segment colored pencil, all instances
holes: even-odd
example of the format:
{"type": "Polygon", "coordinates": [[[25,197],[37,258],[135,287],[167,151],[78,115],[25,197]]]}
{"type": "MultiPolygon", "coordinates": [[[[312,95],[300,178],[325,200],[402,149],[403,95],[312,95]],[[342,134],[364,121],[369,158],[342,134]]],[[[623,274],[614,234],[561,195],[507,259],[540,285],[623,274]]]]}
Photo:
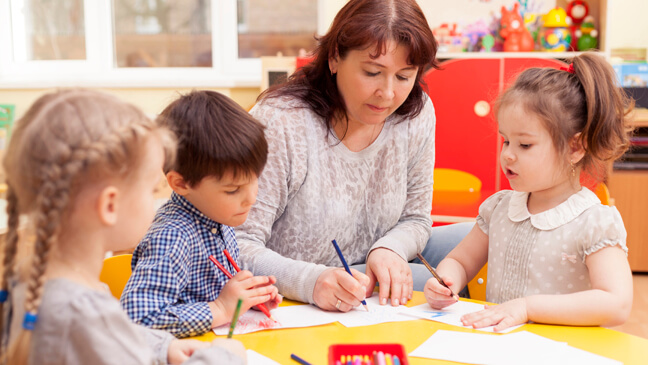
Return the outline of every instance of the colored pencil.
{"type": "MultiPolygon", "coordinates": [[[[345,269],[349,275],[353,276],[347,263],[335,239],[334,240],[333,238],[332,243],[340,259],[345,269]]],[[[367,311],[369,311],[365,300],[362,300],[362,304],[367,311]]]]}
{"type": "Polygon", "coordinates": [[[242,298],[239,298],[237,304],[231,323],[229,331],[227,338],[232,338],[235,327],[239,316],[240,310],[243,300],[242,298]]]}
{"type": "Polygon", "coordinates": [[[294,354],[291,354],[291,359],[292,359],[297,362],[303,365],[311,365],[311,363],[310,363],[305,360],[294,354]]]}
{"type": "MultiPolygon", "coordinates": [[[[231,273],[212,255],[210,255],[209,258],[229,279],[232,279],[233,277],[231,273]]],[[[276,322],[278,322],[270,313],[266,306],[262,303],[256,306],[261,312],[262,312],[269,318],[276,322]]],[[[240,270],[238,266],[227,251],[225,248],[223,251],[228,259],[228,260],[237,271],[238,273],[240,270]]]]}
{"type": "Polygon", "coordinates": [[[459,298],[458,295],[453,292],[450,288],[437,273],[435,270],[426,260],[420,253],[417,253],[417,256],[432,274],[439,283],[450,290],[453,298],[455,298],[458,302],[459,298]]]}

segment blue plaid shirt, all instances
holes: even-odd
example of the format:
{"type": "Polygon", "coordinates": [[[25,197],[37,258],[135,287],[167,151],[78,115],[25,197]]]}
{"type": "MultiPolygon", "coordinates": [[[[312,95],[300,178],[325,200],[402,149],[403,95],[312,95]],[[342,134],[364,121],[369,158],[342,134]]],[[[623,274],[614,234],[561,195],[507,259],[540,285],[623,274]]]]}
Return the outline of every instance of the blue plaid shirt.
{"type": "Polygon", "coordinates": [[[207,303],[215,300],[229,279],[207,258],[212,255],[234,275],[236,271],[228,261],[222,251],[225,247],[239,265],[239,253],[233,228],[216,222],[204,215],[186,199],[174,192],[169,201],[160,207],[150,228],[135,250],[131,265],[133,271],[121,296],[121,304],[132,320],[148,327],[167,331],[179,338],[203,334],[211,330],[212,315],[207,303]]]}

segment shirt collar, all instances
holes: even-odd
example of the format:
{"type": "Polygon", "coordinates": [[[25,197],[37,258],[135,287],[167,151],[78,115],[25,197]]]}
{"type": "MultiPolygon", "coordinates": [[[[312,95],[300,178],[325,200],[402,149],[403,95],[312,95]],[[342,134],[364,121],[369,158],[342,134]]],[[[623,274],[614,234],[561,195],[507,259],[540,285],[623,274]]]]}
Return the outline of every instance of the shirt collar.
{"type": "Polygon", "coordinates": [[[529,193],[514,191],[511,197],[508,212],[509,219],[514,222],[520,222],[530,218],[531,224],[536,228],[542,230],[550,230],[561,226],[571,221],[595,204],[600,204],[600,201],[596,195],[584,186],[578,193],[572,195],[564,202],[553,208],[543,212],[533,215],[528,211],[527,204],[529,193]]]}
{"type": "Polygon", "coordinates": [[[198,224],[200,224],[209,230],[217,230],[218,233],[221,233],[222,228],[221,224],[211,219],[205,215],[199,210],[190,202],[185,198],[175,192],[172,192],[171,197],[172,202],[176,204],[188,213],[192,220],[193,220],[198,224]]]}

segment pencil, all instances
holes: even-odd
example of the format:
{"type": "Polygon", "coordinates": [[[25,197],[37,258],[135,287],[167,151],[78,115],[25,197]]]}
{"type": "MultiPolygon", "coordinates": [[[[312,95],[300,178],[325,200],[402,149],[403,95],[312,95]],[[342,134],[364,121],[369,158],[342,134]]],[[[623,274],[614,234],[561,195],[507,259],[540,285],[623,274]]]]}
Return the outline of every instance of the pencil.
{"type": "Polygon", "coordinates": [[[232,338],[235,327],[238,320],[239,314],[243,299],[239,297],[237,304],[231,323],[229,331],[227,338],[232,338]]]}
{"type": "Polygon", "coordinates": [[[299,363],[303,365],[311,365],[311,363],[310,363],[305,360],[294,354],[291,354],[291,359],[292,359],[299,363]]]}
{"type": "Polygon", "coordinates": [[[426,260],[420,253],[417,253],[417,256],[421,261],[427,268],[441,285],[447,288],[451,291],[452,297],[456,299],[458,302],[459,298],[458,295],[453,292],[449,287],[437,273],[435,270],[426,260]]]}
{"type": "MultiPolygon", "coordinates": [[[[349,275],[353,276],[347,263],[335,239],[334,240],[333,238],[332,243],[340,259],[345,269],[348,273],[349,275]]],[[[365,300],[362,300],[362,304],[366,310],[367,311],[369,311],[365,300]]]]}
{"type": "MultiPolygon", "coordinates": [[[[210,255],[209,258],[229,279],[232,279],[233,277],[229,271],[212,255],[210,255]]],[[[278,323],[278,322],[270,313],[266,306],[262,303],[256,306],[256,307],[262,312],[269,318],[274,321],[278,323]]],[[[229,254],[225,248],[224,252],[229,261],[235,269],[239,272],[240,270],[239,268],[229,254]]]]}

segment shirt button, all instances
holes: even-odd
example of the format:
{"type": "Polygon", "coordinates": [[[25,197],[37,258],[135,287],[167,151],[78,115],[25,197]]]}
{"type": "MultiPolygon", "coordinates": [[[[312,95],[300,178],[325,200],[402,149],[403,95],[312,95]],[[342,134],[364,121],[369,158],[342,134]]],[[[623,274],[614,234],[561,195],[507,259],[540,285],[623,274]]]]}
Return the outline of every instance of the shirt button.
{"type": "Polygon", "coordinates": [[[211,231],[214,235],[215,234],[218,232],[216,228],[212,228],[211,231]]]}

